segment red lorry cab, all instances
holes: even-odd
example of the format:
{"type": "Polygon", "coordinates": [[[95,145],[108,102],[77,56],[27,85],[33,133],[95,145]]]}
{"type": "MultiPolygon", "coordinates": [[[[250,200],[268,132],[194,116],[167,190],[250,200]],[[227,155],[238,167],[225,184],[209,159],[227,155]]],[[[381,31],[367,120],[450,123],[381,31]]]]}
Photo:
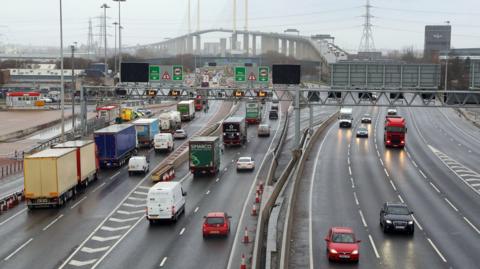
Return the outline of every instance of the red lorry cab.
{"type": "Polygon", "coordinates": [[[385,119],[384,138],[384,142],[386,147],[398,147],[403,148],[405,145],[406,134],[407,130],[406,126],[406,122],[404,118],[399,116],[390,116],[385,119]]]}
{"type": "Polygon", "coordinates": [[[195,110],[197,111],[201,111],[203,109],[204,105],[204,100],[201,95],[197,95],[195,99],[194,98],[194,102],[195,110]]]}

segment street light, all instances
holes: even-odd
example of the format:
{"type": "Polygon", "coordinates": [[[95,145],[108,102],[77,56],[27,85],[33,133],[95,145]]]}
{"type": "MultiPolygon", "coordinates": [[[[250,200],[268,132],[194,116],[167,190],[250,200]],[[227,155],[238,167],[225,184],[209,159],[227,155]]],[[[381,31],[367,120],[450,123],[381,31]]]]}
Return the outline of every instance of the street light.
{"type": "Polygon", "coordinates": [[[119,82],[121,82],[121,68],[122,56],[121,35],[121,31],[123,28],[121,24],[121,2],[125,2],[127,0],[113,0],[114,2],[118,2],[118,25],[119,29],[118,32],[119,38],[118,36],[119,41],[119,45],[118,68],[119,78],[119,82]]]}
{"type": "Polygon", "coordinates": [[[75,99],[76,87],[75,83],[74,64],[74,53],[77,42],[74,42],[72,46],[71,44],[71,77],[72,75],[71,82],[72,86],[71,87],[72,91],[71,95],[72,101],[72,132],[75,133],[75,99]]]}
{"type": "MultiPolygon", "coordinates": [[[[448,79],[447,81],[448,71],[448,63],[450,51],[450,47],[447,51],[446,57],[445,74],[445,83],[444,90],[447,91],[447,87],[448,79]]],[[[446,21],[444,22],[448,25],[450,25],[450,21],[446,21]]]]}
{"type": "Polygon", "coordinates": [[[114,40],[115,40],[114,43],[114,76],[117,72],[117,28],[118,22],[114,22],[113,24],[115,29],[114,40]]]}
{"type": "Polygon", "coordinates": [[[61,75],[61,92],[60,96],[61,102],[61,139],[63,143],[65,140],[65,129],[64,108],[64,80],[63,69],[64,65],[63,50],[63,29],[62,8],[62,0],[59,0],[60,18],[60,55],[61,75]]]}
{"type": "Polygon", "coordinates": [[[106,9],[109,8],[111,8],[105,3],[100,7],[104,9],[104,61],[105,67],[104,65],[105,79],[105,84],[106,82],[108,72],[107,61],[107,33],[106,14],[106,9]]]}

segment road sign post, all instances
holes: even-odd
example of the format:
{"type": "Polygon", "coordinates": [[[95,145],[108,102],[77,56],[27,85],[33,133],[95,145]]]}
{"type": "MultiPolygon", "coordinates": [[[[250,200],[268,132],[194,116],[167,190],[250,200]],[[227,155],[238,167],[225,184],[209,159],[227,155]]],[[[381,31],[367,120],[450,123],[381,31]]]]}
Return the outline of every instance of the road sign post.
{"type": "Polygon", "coordinates": [[[182,81],[183,79],[183,66],[180,66],[176,65],[174,66],[173,67],[173,81],[182,81]]]}
{"type": "Polygon", "coordinates": [[[268,77],[269,71],[269,67],[259,67],[258,70],[258,81],[263,82],[267,82],[269,81],[268,77]]]}
{"type": "Polygon", "coordinates": [[[160,66],[156,65],[150,65],[149,68],[149,80],[152,81],[159,81],[160,79],[160,66]]]}
{"type": "Polygon", "coordinates": [[[246,67],[235,67],[235,81],[238,82],[245,82],[246,80],[246,67]]]}

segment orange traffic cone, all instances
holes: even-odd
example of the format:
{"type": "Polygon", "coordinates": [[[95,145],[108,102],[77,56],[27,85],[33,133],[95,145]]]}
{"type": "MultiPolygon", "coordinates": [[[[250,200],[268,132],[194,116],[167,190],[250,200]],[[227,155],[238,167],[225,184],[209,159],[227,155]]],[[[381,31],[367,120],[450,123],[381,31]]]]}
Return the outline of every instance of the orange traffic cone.
{"type": "Polygon", "coordinates": [[[248,234],[248,230],[246,226],[245,229],[243,240],[243,243],[248,243],[250,242],[248,234]]]}
{"type": "Polygon", "coordinates": [[[245,258],[245,254],[242,254],[241,261],[240,269],[245,269],[247,268],[245,258]]]}
{"type": "Polygon", "coordinates": [[[254,203],[252,208],[252,212],[251,215],[253,216],[257,216],[257,211],[256,204],[254,203]]]}
{"type": "Polygon", "coordinates": [[[260,189],[262,192],[263,193],[264,188],[264,184],[263,181],[260,181],[259,184],[260,189]]]}
{"type": "Polygon", "coordinates": [[[260,203],[261,199],[259,194],[260,193],[256,192],[255,201],[255,203],[260,203]]]}

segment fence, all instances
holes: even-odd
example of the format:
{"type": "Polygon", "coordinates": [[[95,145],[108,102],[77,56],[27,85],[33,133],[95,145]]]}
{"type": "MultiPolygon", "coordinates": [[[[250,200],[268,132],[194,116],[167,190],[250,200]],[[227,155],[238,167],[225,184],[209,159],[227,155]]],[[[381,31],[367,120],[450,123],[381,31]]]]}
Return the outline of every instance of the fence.
{"type": "Polygon", "coordinates": [[[6,164],[0,166],[0,179],[23,171],[23,161],[13,161],[12,163],[6,164]]]}

